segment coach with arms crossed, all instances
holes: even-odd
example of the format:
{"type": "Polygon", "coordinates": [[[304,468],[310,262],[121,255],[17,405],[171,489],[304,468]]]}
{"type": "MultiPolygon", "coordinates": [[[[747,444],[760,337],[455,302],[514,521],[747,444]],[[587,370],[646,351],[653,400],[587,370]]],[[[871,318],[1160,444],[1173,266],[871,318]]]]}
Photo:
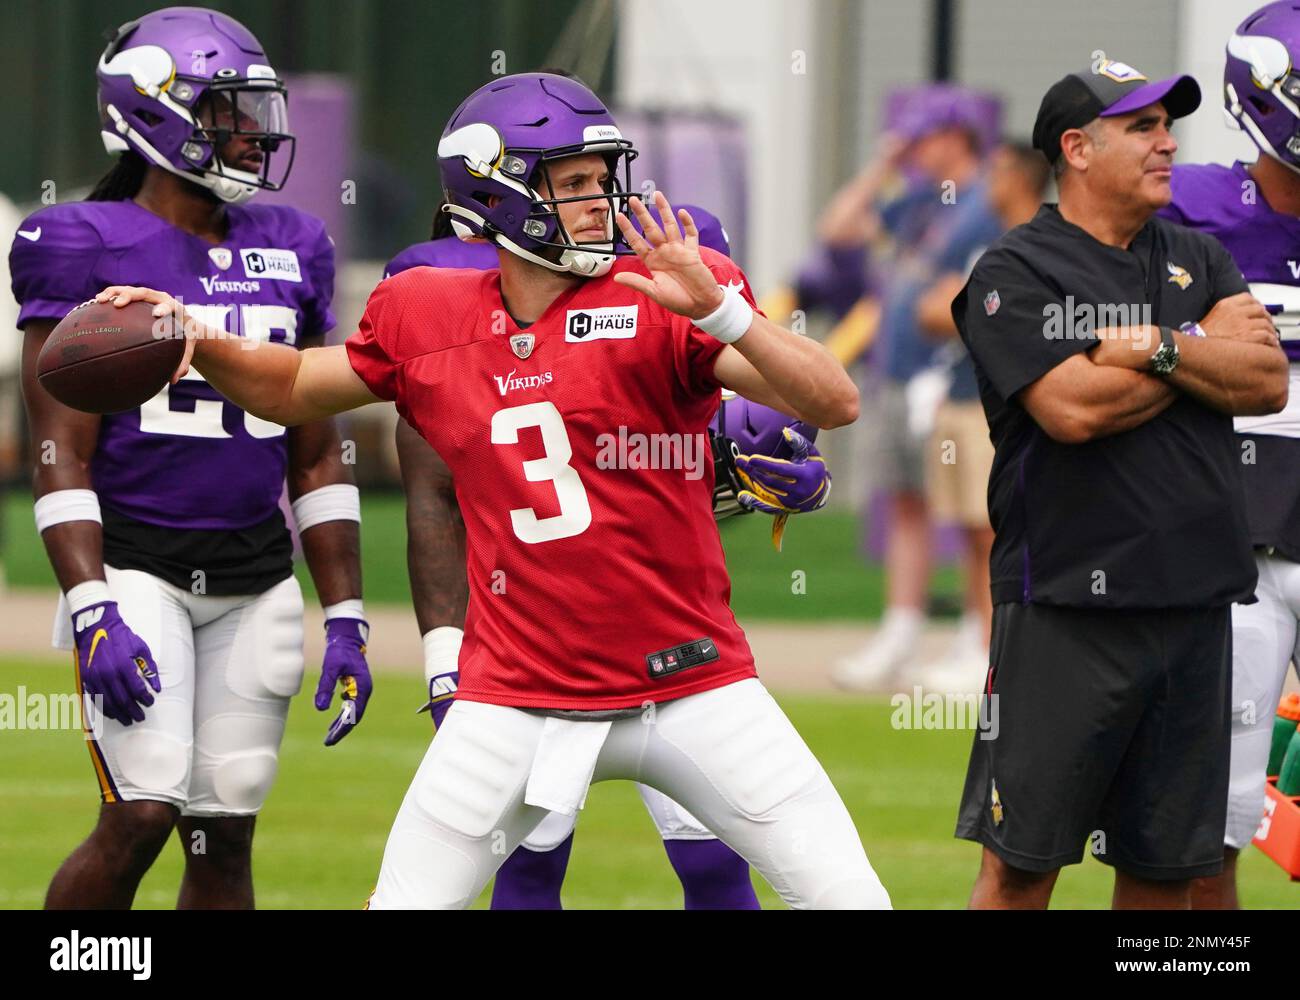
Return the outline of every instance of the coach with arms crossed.
{"type": "Polygon", "coordinates": [[[1105,61],[1053,84],[1040,106],[1033,137],[1056,171],[1061,199],[1000,239],[981,259],[953,306],[954,319],[974,359],[995,451],[988,496],[995,538],[990,562],[994,616],[987,690],[996,700],[997,738],[974,741],[956,834],[985,846],[972,908],[1046,908],[1061,865],[1078,863],[1086,850],[1115,868],[1115,908],[1187,907],[1190,880],[1221,870],[1228,774],[1231,659],[1230,604],[1253,601],[1256,573],[1245,518],[1232,416],[1277,412],[1288,399],[1288,366],[1265,308],[1250,296],[1238,268],[1216,239],[1154,217],[1171,198],[1172,122],[1197,108],[1200,88],[1186,75],[1154,83],[1124,63],[1105,61]]]}

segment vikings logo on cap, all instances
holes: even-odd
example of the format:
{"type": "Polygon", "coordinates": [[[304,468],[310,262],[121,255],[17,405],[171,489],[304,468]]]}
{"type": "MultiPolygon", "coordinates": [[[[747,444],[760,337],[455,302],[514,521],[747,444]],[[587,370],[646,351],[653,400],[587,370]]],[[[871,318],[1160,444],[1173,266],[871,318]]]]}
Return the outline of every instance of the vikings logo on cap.
{"type": "Polygon", "coordinates": [[[1104,59],[1098,65],[1095,72],[1119,83],[1127,83],[1147,80],[1146,75],[1125,63],[1114,60],[1104,59]]]}

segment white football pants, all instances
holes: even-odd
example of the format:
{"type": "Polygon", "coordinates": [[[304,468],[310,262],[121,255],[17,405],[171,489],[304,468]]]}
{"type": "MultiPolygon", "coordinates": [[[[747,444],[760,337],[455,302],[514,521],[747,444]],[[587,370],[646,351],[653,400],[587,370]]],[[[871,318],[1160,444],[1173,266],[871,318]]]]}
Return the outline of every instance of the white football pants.
{"type": "MultiPolygon", "coordinates": [[[[680,803],[757,870],[792,908],[890,908],[889,897],[869,862],[847,810],[820,764],[759,680],[749,679],[654,706],[654,711],[613,722],[597,758],[593,781],[624,779],[644,782],[680,803]]],[[[518,709],[457,699],[417,771],[390,833],[377,885],[369,904],[372,909],[464,908],[476,899],[494,873],[548,812],[523,801],[545,717],[518,709]]]]}
{"type": "MultiPolygon", "coordinates": [[[[168,801],[190,816],[248,816],[258,814],[274,781],[290,700],[299,690],[303,676],[303,597],[293,576],[256,595],[223,597],[193,594],[145,572],[105,567],[107,585],[125,623],[147,644],[158,667],[161,691],[144,711],[145,721],[126,726],[98,715],[92,702],[87,709],[87,723],[100,738],[91,741],[91,754],[104,801],[168,801]]],[[[55,623],[60,641],[70,627],[61,619],[55,623]]],[[[60,613],[66,620],[66,604],[61,602],[60,613]]]]}

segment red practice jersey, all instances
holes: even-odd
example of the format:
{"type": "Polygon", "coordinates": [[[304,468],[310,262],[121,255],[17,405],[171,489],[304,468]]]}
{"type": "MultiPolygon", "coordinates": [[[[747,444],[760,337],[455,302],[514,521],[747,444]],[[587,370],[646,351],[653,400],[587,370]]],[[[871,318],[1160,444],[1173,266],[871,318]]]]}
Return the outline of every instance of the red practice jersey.
{"type": "MultiPolygon", "coordinates": [[[[681,318],[611,279],[619,270],[647,273],[639,259],[622,257],[607,276],[578,282],[524,330],[509,317],[501,299],[498,272],[414,267],[379,283],[347,348],[352,367],[377,396],[388,399],[449,465],[466,526],[469,599],[457,697],[509,706],[590,710],[624,708],[675,698],[755,676],[752,654],[729,606],[730,583],[712,510],[713,466],[706,428],[719,403],[720,386],[712,371],[722,345],[681,318]]],[[[751,305],[754,301],[740,269],[726,257],[703,248],[702,256],[721,284],[740,282],[751,305]]]]}

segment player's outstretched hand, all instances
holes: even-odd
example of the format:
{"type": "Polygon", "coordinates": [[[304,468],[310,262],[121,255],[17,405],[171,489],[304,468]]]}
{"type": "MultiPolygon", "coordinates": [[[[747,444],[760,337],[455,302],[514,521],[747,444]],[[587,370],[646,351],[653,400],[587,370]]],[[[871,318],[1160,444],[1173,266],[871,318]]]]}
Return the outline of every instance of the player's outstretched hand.
{"type": "Polygon", "coordinates": [[[335,686],[341,685],[341,710],[328,729],[324,742],[326,746],[333,746],[345,737],[362,720],[373,686],[365,655],[369,631],[368,623],[358,618],[334,618],[326,621],[325,625],[327,637],[320,681],[315,696],[315,707],[320,711],[329,710],[335,686]]]}
{"type": "Polygon", "coordinates": [[[743,507],[772,515],[776,518],[773,528],[773,541],[779,551],[786,521],[790,514],[814,511],[824,506],[829,496],[831,485],[830,472],[815,446],[801,434],[789,427],[784,427],[783,437],[792,450],[791,459],[782,459],[764,455],[736,456],[735,463],[737,475],[744,487],[737,495],[737,500],[743,507]]]}
{"type": "Polygon", "coordinates": [[[617,223],[629,245],[650,272],[650,277],[627,271],[616,272],[613,280],[641,293],[673,312],[693,319],[700,319],[714,312],[723,300],[723,294],[713,274],[700,257],[698,227],[684,208],[675,215],[663,192],[656,192],[653,198],[662,223],[656,221],[640,198],[630,197],[629,205],[644,229],[644,236],[636,231],[629,219],[620,212],[616,217],[617,223]]]}
{"type": "Polygon", "coordinates": [[[169,380],[173,385],[188,372],[197,337],[209,334],[186,313],[182,304],[168,293],[141,286],[109,286],[95,296],[95,301],[102,303],[111,302],[118,309],[138,300],[152,304],[154,318],[161,319],[170,315],[179,329],[183,331],[186,341],[184,356],[169,380]]]}
{"type": "Polygon", "coordinates": [[[157,667],[147,644],[128,627],[120,616],[116,602],[108,601],[92,605],[72,615],[79,675],[84,694],[99,698],[102,714],[126,726],[145,720],[144,708],[154,704],[153,693],[162,691],[157,667]]]}

